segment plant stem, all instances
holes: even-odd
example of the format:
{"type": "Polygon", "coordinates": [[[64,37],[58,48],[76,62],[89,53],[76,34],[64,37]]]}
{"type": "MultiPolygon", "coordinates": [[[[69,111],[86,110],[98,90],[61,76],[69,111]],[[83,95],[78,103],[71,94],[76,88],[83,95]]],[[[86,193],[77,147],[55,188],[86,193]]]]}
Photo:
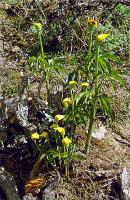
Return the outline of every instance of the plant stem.
{"type": "MultiPolygon", "coordinates": [[[[72,108],[71,112],[72,116],[72,122],[71,129],[71,133],[73,133],[74,135],[75,127],[75,122],[74,124],[75,120],[75,112],[74,101],[73,90],[72,89],[70,90],[71,96],[72,108]]],[[[72,135],[71,134],[71,136],[72,136],[72,135]]],[[[72,137],[71,138],[72,140],[72,137]]]]}
{"type": "Polygon", "coordinates": [[[100,45],[97,45],[96,53],[96,57],[95,64],[96,64],[95,69],[95,95],[96,95],[98,87],[98,60],[100,48],[100,45]]]}
{"type": "Polygon", "coordinates": [[[44,74],[46,74],[45,77],[46,85],[47,95],[47,99],[48,105],[49,107],[51,103],[50,94],[50,87],[49,80],[47,72],[44,74]]]}
{"type": "Polygon", "coordinates": [[[44,61],[44,53],[42,40],[41,33],[39,31],[38,35],[39,34],[40,45],[41,51],[41,55],[44,61]]]}
{"type": "Polygon", "coordinates": [[[87,65],[86,71],[87,69],[86,77],[86,81],[87,81],[90,68],[91,62],[92,47],[93,41],[92,43],[93,33],[93,28],[91,27],[89,27],[89,33],[88,46],[88,52],[86,56],[86,60],[87,58],[86,63],[86,67],[87,65]]]}
{"type": "Polygon", "coordinates": [[[72,108],[72,116],[74,119],[74,100],[73,93],[72,89],[70,90],[71,96],[72,108]]]}
{"type": "Polygon", "coordinates": [[[85,145],[85,153],[88,154],[89,152],[91,142],[92,132],[93,125],[95,117],[95,112],[96,108],[95,110],[96,106],[96,102],[94,102],[93,106],[92,104],[92,108],[91,112],[89,125],[88,130],[88,132],[85,145]]]}
{"type": "Polygon", "coordinates": [[[93,99],[93,103],[91,109],[90,120],[88,130],[88,134],[86,139],[85,148],[85,153],[87,153],[88,155],[89,151],[91,142],[92,132],[94,122],[95,118],[96,110],[96,104],[98,92],[98,59],[99,55],[100,47],[101,46],[97,45],[96,52],[95,67],[95,93],[93,99]]]}
{"type": "Polygon", "coordinates": [[[91,26],[89,29],[89,35],[88,48],[88,56],[92,55],[91,54],[92,46],[92,42],[93,30],[91,26]]]}
{"type": "Polygon", "coordinates": [[[48,107],[50,104],[50,88],[48,74],[47,69],[45,69],[45,57],[44,53],[42,39],[40,31],[39,33],[39,38],[40,42],[41,54],[43,61],[44,68],[43,66],[44,71],[43,71],[45,75],[46,88],[47,92],[47,97],[48,107]]]}
{"type": "Polygon", "coordinates": [[[68,156],[68,148],[65,148],[64,146],[64,152],[67,152],[67,163],[65,163],[65,176],[67,182],[69,178],[69,169],[68,156]]]}

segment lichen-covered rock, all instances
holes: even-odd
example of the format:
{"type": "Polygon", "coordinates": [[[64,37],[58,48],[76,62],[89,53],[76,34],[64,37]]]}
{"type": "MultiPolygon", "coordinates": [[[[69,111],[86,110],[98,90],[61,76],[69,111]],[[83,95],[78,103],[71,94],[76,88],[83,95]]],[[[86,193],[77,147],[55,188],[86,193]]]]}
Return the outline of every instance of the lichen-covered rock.
{"type": "MultiPolygon", "coordinates": [[[[2,167],[0,169],[0,187],[2,188],[4,195],[5,197],[6,195],[6,199],[11,200],[21,200],[21,198],[19,194],[19,192],[14,179],[12,175],[2,167]]],[[[1,193],[0,195],[2,195],[1,193]]],[[[1,197],[0,199],[2,199],[1,197]]]]}
{"type": "Polygon", "coordinates": [[[42,200],[56,200],[56,197],[54,196],[56,196],[54,191],[47,188],[44,190],[44,192],[42,198],[42,200]]]}
{"type": "Polygon", "coordinates": [[[35,198],[31,193],[27,193],[29,194],[24,195],[23,200],[37,200],[36,196],[35,198]]]}
{"type": "Polygon", "coordinates": [[[130,168],[123,168],[121,175],[121,188],[122,192],[121,190],[122,194],[121,193],[122,196],[122,200],[130,200],[130,168]]]}
{"type": "Polygon", "coordinates": [[[58,171],[56,171],[56,176],[53,182],[43,191],[42,200],[56,200],[57,199],[56,196],[56,188],[60,182],[61,181],[61,177],[58,171]]]}

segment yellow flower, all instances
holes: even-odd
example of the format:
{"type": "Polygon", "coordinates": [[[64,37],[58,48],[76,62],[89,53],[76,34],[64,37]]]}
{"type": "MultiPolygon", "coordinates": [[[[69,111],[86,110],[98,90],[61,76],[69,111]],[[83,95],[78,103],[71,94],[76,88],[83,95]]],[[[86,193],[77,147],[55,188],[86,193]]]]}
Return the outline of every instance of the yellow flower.
{"type": "Polygon", "coordinates": [[[54,120],[57,125],[59,121],[65,118],[65,115],[56,115],[54,119],[54,120]]]}
{"type": "Polygon", "coordinates": [[[96,41],[100,42],[106,39],[110,34],[110,33],[106,34],[102,34],[98,35],[97,34],[96,41]]]}
{"type": "Polygon", "coordinates": [[[48,138],[48,133],[46,132],[42,132],[40,136],[42,138],[48,138]]]}
{"type": "Polygon", "coordinates": [[[53,129],[57,128],[58,126],[58,124],[55,124],[55,123],[51,125],[50,128],[53,129]]]}
{"type": "Polygon", "coordinates": [[[66,138],[62,139],[62,142],[65,147],[68,147],[71,143],[72,142],[68,137],[64,137],[66,138]]]}
{"type": "Polygon", "coordinates": [[[34,133],[31,135],[31,139],[34,140],[39,139],[39,135],[36,131],[36,133],[34,133]]]}
{"type": "Polygon", "coordinates": [[[60,133],[61,133],[62,136],[66,135],[65,134],[65,129],[62,127],[58,127],[53,129],[57,131],[60,133]]]}
{"type": "Polygon", "coordinates": [[[87,22],[88,25],[92,27],[97,27],[98,25],[98,21],[93,19],[88,19],[87,22]]]}
{"type": "Polygon", "coordinates": [[[84,87],[88,87],[89,85],[89,83],[85,82],[81,83],[81,86],[84,87]]]}
{"type": "Polygon", "coordinates": [[[41,31],[42,29],[42,24],[40,23],[34,23],[33,26],[33,28],[37,30],[37,31],[41,31]]]}
{"type": "Polygon", "coordinates": [[[66,97],[63,101],[63,106],[67,108],[71,103],[71,99],[67,97],[67,99],[66,97]]]}
{"type": "Polygon", "coordinates": [[[69,81],[69,85],[71,89],[72,88],[78,83],[76,81],[72,80],[73,81],[69,81]]]}

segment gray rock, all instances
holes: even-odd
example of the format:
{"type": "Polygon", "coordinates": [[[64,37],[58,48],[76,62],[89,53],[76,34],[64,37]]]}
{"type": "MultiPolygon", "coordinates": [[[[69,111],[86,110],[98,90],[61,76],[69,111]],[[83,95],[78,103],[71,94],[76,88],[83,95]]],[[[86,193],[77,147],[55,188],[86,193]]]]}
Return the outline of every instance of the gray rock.
{"type": "Polygon", "coordinates": [[[51,192],[51,189],[46,188],[43,193],[42,200],[56,200],[56,197],[54,196],[56,196],[54,191],[52,190],[51,192]]]}
{"type": "Polygon", "coordinates": [[[27,193],[29,194],[24,195],[23,200],[37,200],[36,196],[35,198],[31,193],[27,193]]]}
{"type": "Polygon", "coordinates": [[[61,177],[58,171],[56,169],[56,176],[53,182],[43,191],[42,200],[56,200],[57,199],[56,196],[56,188],[60,182],[61,181],[61,177]]]}
{"type": "Polygon", "coordinates": [[[8,200],[21,200],[21,197],[20,197],[18,189],[15,181],[12,175],[2,167],[0,167],[0,187],[3,189],[4,193],[6,196],[8,200]]]}
{"type": "Polygon", "coordinates": [[[121,177],[121,189],[122,191],[121,192],[122,200],[130,200],[130,168],[123,168],[121,175],[120,179],[121,177]]]}

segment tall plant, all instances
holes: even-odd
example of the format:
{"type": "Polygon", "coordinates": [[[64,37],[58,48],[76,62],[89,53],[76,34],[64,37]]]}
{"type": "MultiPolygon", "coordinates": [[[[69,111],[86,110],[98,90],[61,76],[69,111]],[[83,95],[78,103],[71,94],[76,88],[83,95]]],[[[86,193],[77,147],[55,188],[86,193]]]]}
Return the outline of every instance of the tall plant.
{"type": "MultiPolygon", "coordinates": [[[[100,34],[95,37],[94,30],[95,27],[98,27],[98,22],[95,20],[90,20],[88,21],[89,31],[89,39],[87,59],[86,64],[87,62],[87,75],[88,79],[92,79],[93,80],[89,80],[91,86],[90,88],[89,95],[87,99],[87,106],[90,113],[88,114],[89,122],[85,146],[85,153],[89,153],[90,146],[91,142],[92,132],[93,126],[95,119],[97,108],[99,105],[105,115],[109,116],[111,119],[113,118],[112,111],[110,104],[110,98],[108,94],[104,94],[104,88],[107,88],[109,84],[110,85],[115,89],[117,80],[118,81],[124,85],[125,83],[123,79],[121,74],[121,70],[111,68],[112,62],[117,62],[119,61],[117,57],[115,55],[107,53],[101,54],[100,48],[107,37],[109,37],[110,33],[100,34]],[[89,70],[88,68],[89,65],[89,70]]],[[[84,96],[88,95],[88,93],[84,94],[80,96],[82,97],[80,98],[84,98],[84,96]]]]}
{"type": "Polygon", "coordinates": [[[40,97],[41,92],[42,84],[45,83],[47,97],[48,105],[51,106],[51,99],[50,94],[51,86],[50,81],[51,83],[51,79],[54,75],[55,77],[62,72],[63,74],[63,68],[61,64],[62,63],[61,58],[59,58],[56,54],[56,57],[49,55],[47,56],[44,51],[43,42],[42,33],[43,35],[43,27],[41,23],[34,23],[32,27],[32,29],[37,35],[39,40],[40,48],[40,53],[35,56],[30,57],[29,62],[30,63],[29,67],[33,75],[37,75],[40,76],[39,86],[38,91],[38,96],[40,97]]]}
{"type": "MultiPolygon", "coordinates": [[[[72,110],[71,114],[71,118],[73,118],[72,123],[76,125],[83,124],[86,130],[85,153],[89,153],[91,141],[93,127],[97,111],[100,108],[103,112],[109,119],[113,120],[113,114],[111,106],[111,98],[105,91],[111,86],[115,90],[118,81],[121,85],[125,85],[125,81],[122,77],[122,73],[121,69],[114,67],[114,63],[119,64],[119,59],[113,54],[107,53],[102,53],[102,47],[104,42],[110,35],[110,33],[101,34],[97,35],[99,23],[95,19],[91,19],[87,21],[89,34],[88,43],[88,50],[86,55],[83,61],[83,67],[81,67],[81,79],[86,81],[79,85],[83,85],[88,87],[82,87],[82,89],[76,88],[77,91],[71,90],[71,102],[74,102],[69,109],[72,110]]],[[[74,82],[78,80],[74,80],[69,82],[76,83],[74,82]]],[[[68,97],[67,100],[68,102],[68,97]]]]}

